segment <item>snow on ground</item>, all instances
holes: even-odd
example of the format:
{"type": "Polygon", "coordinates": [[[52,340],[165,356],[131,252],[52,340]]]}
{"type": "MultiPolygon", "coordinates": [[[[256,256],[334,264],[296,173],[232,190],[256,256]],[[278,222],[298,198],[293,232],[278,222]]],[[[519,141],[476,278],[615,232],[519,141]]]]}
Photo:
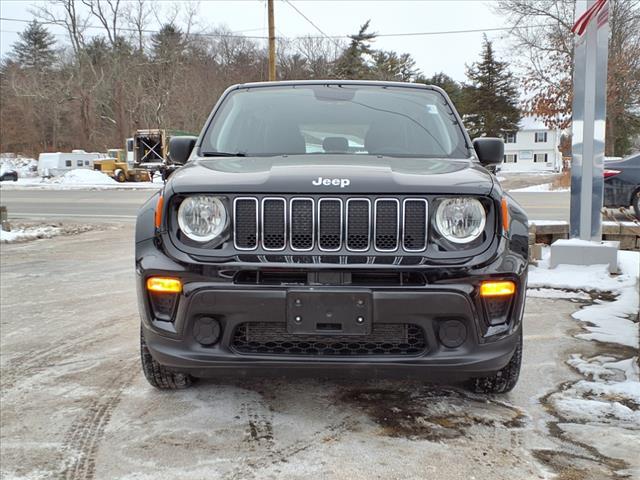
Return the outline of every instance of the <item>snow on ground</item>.
{"type": "Polygon", "coordinates": [[[12,231],[5,231],[4,229],[0,229],[0,243],[19,243],[38,239],[49,238],[62,234],[62,230],[60,227],[50,226],[39,226],[37,227],[29,227],[11,230],[12,231]]]}
{"type": "MultiPolygon", "coordinates": [[[[606,353],[587,358],[579,353],[571,355],[567,363],[585,378],[562,388],[548,396],[548,402],[563,421],[557,425],[565,435],[582,444],[594,445],[601,454],[626,460],[633,460],[633,452],[616,438],[636,439],[640,437],[640,376],[638,358],[639,341],[637,320],[640,309],[640,252],[619,251],[618,261],[621,274],[609,275],[606,265],[582,266],[560,265],[554,269],[549,269],[549,248],[544,248],[542,262],[530,269],[528,294],[536,297],[587,299],[586,291],[610,292],[616,297],[611,301],[595,300],[572,315],[587,332],[574,335],[581,339],[601,342],[606,353]]],[[[619,474],[640,475],[640,469],[633,468],[619,474]]]]}
{"type": "Polygon", "coordinates": [[[20,223],[12,224],[11,231],[0,229],[0,243],[21,243],[41,239],[46,239],[61,235],[75,235],[98,229],[101,230],[105,228],[103,225],[99,225],[83,223],[62,223],[57,222],[53,223],[20,223]]]}
{"type": "Polygon", "coordinates": [[[570,299],[574,299],[589,300],[592,298],[588,293],[584,292],[569,291],[565,290],[550,288],[529,288],[527,291],[527,297],[547,298],[570,299]]]}
{"type": "MultiPolygon", "coordinates": [[[[528,222],[529,226],[533,225],[538,226],[553,226],[564,225],[569,226],[569,222],[562,220],[529,220],[528,222]]],[[[638,220],[621,221],[615,220],[617,221],[603,221],[602,223],[603,227],[611,226],[634,227],[640,227],[640,221],[638,220]]]]}
{"type": "Polygon", "coordinates": [[[96,170],[84,169],[75,169],[67,172],[64,175],[50,178],[42,178],[38,177],[24,178],[20,177],[17,182],[3,182],[2,188],[13,189],[28,189],[33,188],[37,189],[58,190],[85,189],[99,190],[104,189],[158,189],[164,184],[160,175],[156,175],[153,182],[128,182],[120,183],[107,175],[96,170]]]}
{"type": "Polygon", "coordinates": [[[530,225],[538,225],[542,226],[555,225],[568,225],[568,222],[563,220],[529,220],[528,223],[530,225]]]}
{"type": "Polygon", "coordinates": [[[617,343],[634,348],[639,347],[638,326],[631,317],[637,314],[640,302],[638,290],[638,279],[640,267],[640,252],[620,251],[618,256],[621,275],[609,275],[607,265],[582,266],[576,265],[560,265],[554,269],[549,269],[549,248],[544,248],[543,257],[538,266],[530,268],[528,284],[530,288],[551,287],[550,288],[589,291],[609,291],[617,296],[612,302],[597,302],[574,313],[572,317],[581,322],[588,333],[578,335],[579,338],[589,339],[605,342],[617,343]]]}
{"type": "Polygon", "coordinates": [[[17,172],[20,179],[21,178],[32,177],[37,176],[37,160],[26,157],[6,157],[0,156],[0,174],[8,170],[13,170],[17,172]]]}
{"type": "Polygon", "coordinates": [[[84,169],[75,169],[65,173],[62,177],[54,177],[51,181],[51,183],[58,183],[64,185],[94,185],[98,186],[105,185],[112,185],[117,184],[116,180],[101,172],[96,170],[84,169]]]}
{"type": "Polygon", "coordinates": [[[568,188],[560,188],[554,189],[551,183],[546,183],[544,184],[534,185],[526,187],[513,189],[509,190],[511,192],[567,192],[571,190],[568,188]]]}

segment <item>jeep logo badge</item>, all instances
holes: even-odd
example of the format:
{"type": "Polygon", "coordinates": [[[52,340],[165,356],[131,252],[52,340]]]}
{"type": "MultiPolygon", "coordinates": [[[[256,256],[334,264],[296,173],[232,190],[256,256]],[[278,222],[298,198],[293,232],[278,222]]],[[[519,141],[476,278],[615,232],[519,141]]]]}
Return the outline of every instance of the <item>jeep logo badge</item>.
{"type": "Polygon", "coordinates": [[[314,186],[339,186],[341,189],[350,185],[350,179],[342,178],[332,178],[334,179],[319,177],[317,178],[319,179],[311,181],[314,186]]]}

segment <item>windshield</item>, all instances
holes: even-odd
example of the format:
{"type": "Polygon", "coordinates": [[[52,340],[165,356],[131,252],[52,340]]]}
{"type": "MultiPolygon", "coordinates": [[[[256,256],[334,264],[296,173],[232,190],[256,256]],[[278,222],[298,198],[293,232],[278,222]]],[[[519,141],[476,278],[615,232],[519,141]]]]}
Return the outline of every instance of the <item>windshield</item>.
{"type": "Polygon", "coordinates": [[[383,86],[347,85],[297,85],[250,88],[231,92],[215,116],[204,137],[201,149],[203,155],[219,152],[252,156],[337,154],[386,155],[393,156],[461,158],[469,157],[462,131],[443,96],[432,90],[383,86]]]}

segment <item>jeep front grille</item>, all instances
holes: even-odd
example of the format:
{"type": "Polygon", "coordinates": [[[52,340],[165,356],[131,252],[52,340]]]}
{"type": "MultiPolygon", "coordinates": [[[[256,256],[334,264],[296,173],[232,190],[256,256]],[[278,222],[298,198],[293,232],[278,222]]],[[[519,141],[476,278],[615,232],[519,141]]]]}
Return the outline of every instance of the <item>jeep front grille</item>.
{"type": "Polygon", "coordinates": [[[352,198],[328,197],[317,198],[305,197],[266,197],[259,199],[255,197],[240,197],[233,200],[234,246],[239,250],[290,251],[305,252],[315,251],[324,252],[395,252],[401,250],[408,252],[421,252],[426,250],[428,229],[428,207],[426,199],[416,198],[399,199],[382,197],[373,199],[356,197],[352,198]]]}
{"type": "Polygon", "coordinates": [[[412,356],[423,354],[427,348],[425,336],[422,328],[413,324],[406,324],[374,323],[370,334],[364,335],[329,335],[307,334],[291,334],[287,332],[285,323],[258,322],[241,323],[235,330],[232,340],[231,348],[239,354],[252,355],[283,355],[316,356],[412,356]]]}

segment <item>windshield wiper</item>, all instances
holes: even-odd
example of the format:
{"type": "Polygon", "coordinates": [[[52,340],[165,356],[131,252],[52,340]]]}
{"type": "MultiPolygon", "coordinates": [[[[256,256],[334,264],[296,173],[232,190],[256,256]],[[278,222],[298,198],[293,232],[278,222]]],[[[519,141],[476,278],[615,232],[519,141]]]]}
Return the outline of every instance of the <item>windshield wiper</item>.
{"type": "Polygon", "coordinates": [[[240,152],[234,152],[236,153],[228,152],[203,152],[202,151],[201,156],[208,157],[247,157],[246,153],[240,152]]]}

